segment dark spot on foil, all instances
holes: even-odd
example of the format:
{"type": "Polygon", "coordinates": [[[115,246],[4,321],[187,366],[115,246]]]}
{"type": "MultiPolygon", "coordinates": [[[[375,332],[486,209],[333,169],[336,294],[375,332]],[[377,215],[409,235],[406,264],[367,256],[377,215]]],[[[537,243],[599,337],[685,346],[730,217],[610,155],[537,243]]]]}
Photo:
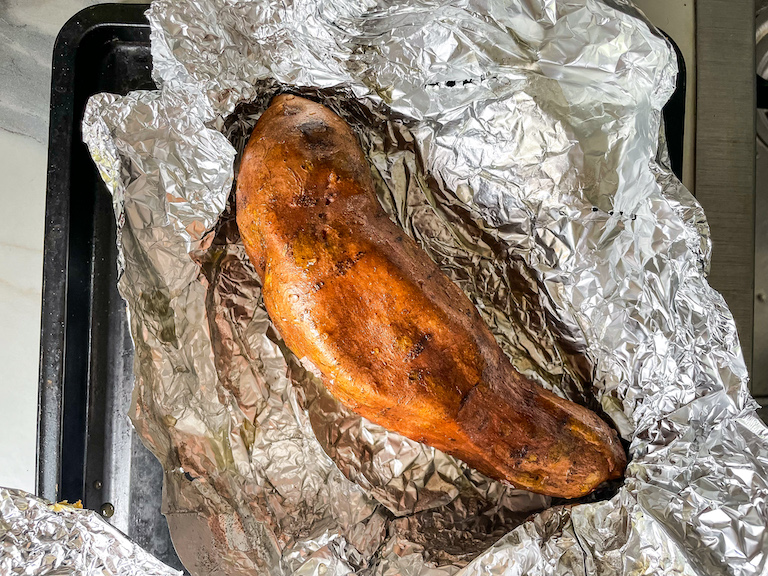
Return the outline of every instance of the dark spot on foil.
{"type": "Polygon", "coordinates": [[[147,314],[147,317],[152,319],[156,325],[156,336],[160,341],[178,346],[176,331],[174,313],[173,309],[170,305],[170,298],[163,290],[153,290],[149,292],[142,292],[140,297],[142,302],[142,307],[147,314]]]}

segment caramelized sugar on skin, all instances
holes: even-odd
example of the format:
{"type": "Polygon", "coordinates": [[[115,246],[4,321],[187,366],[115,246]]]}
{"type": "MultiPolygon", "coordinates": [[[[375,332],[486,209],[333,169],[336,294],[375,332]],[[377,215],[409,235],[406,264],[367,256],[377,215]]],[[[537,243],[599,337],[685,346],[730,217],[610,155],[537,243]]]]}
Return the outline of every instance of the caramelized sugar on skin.
{"type": "Polygon", "coordinates": [[[589,410],[551,394],[518,373],[506,358],[475,308],[461,290],[447,278],[417,244],[388,218],[376,199],[369,168],[354,134],[344,121],[322,105],[291,95],[278,95],[257,123],[243,156],[237,188],[237,220],[248,255],[263,281],[263,299],[271,318],[287,344],[299,357],[307,357],[321,370],[327,388],[339,401],[373,422],[453,455],[489,476],[535,492],[562,497],[577,497],[588,493],[603,481],[620,477],[627,461],[614,431],[589,410]]]}

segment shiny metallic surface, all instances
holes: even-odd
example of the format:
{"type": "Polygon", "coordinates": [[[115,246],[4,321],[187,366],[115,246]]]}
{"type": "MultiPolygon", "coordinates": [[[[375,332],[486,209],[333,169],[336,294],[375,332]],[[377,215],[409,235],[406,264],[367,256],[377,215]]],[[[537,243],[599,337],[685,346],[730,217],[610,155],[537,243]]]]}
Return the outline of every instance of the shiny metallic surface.
{"type": "Polygon", "coordinates": [[[675,60],[669,46],[626,1],[402,1],[394,4],[300,0],[284,3],[239,0],[158,0],[150,8],[155,79],[161,91],[95,96],[87,107],[82,134],[114,198],[122,258],[119,289],[127,301],[136,353],[132,422],[165,469],[164,507],[179,556],[192,574],[351,574],[452,576],[462,570],[469,574],[760,574],[766,571],[768,433],[755,414],[736,328],[724,300],[705,281],[713,248],[702,208],[666,167],[659,112],[674,88],[675,60]],[[471,298],[518,369],[558,393],[599,411],[628,442],[631,460],[625,481],[577,502],[556,502],[491,481],[447,455],[371,424],[340,406],[323,388],[312,365],[287,351],[260,302],[260,285],[240,243],[230,198],[237,161],[252,127],[274,94],[287,90],[321,100],[352,124],[367,154],[382,206],[471,298]]]}
{"type": "Polygon", "coordinates": [[[747,366],[755,377],[751,388],[755,395],[768,395],[768,382],[765,375],[765,346],[761,326],[753,334],[753,323],[763,321],[761,306],[755,300],[756,265],[760,263],[755,253],[756,243],[755,229],[757,212],[755,198],[755,0],[696,0],[697,55],[696,152],[695,192],[697,199],[710,215],[713,242],[720,247],[713,255],[713,264],[709,280],[714,288],[721,292],[734,316],[741,340],[747,366]],[[754,355],[757,360],[753,371],[753,339],[759,338],[754,355]]]}
{"type": "Polygon", "coordinates": [[[178,576],[182,573],[166,566],[131,541],[94,512],[59,504],[53,504],[19,490],[0,488],[0,574],[63,574],[81,576],[97,574],[104,576],[178,576]]]}
{"type": "Polygon", "coordinates": [[[110,518],[114,515],[115,511],[114,504],[107,502],[100,507],[100,514],[106,518],[110,518]]]}
{"type": "MultiPolygon", "coordinates": [[[[768,141],[768,108],[757,108],[755,120],[756,144],[755,167],[755,208],[754,303],[754,335],[751,390],[753,395],[758,398],[767,417],[768,415],[768,217],[768,141]]],[[[755,40],[756,75],[768,79],[768,2],[761,0],[756,3],[755,40]]]]}

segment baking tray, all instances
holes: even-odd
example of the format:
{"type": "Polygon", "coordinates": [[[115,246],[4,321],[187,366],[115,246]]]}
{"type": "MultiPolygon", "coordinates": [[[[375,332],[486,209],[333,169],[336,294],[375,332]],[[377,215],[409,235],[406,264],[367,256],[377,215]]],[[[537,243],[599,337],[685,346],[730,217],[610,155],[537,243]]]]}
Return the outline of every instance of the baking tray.
{"type": "MultiPolygon", "coordinates": [[[[149,5],[102,4],[82,10],[63,27],[54,46],[53,60],[43,285],[38,443],[37,494],[51,500],[82,500],[84,507],[100,511],[110,522],[167,564],[181,569],[161,509],[163,468],[146,449],[132,431],[127,415],[133,382],[133,355],[124,303],[117,291],[115,228],[111,199],[81,139],[80,125],[87,97],[99,92],[125,93],[138,89],[152,89],[149,28],[143,13],[149,5]]],[[[682,163],[685,74],[680,74],[678,89],[664,113],[672,166],[679,175],[682,163]]]]}
{"type": "Polygon", "coordinates": [[[133,352],[124,304],[117,290],[115,223],[110,196],[82,142],[80,126],[87,98],[101,91],[122,94],[139,89],[156,89],[151,77],[149,26],[143,14],[149,5],[104,4],[86,8],[68,21],[59,34],[53,51],[43,286],[37,474],[37,494],[51,500],[82,500],[84,507],[100,511],[112,524],[167,564],[181,569],[161,509],[163,471],[159,462],[146,450],[132,430],[127,415],[133,383],[133,352]]]}

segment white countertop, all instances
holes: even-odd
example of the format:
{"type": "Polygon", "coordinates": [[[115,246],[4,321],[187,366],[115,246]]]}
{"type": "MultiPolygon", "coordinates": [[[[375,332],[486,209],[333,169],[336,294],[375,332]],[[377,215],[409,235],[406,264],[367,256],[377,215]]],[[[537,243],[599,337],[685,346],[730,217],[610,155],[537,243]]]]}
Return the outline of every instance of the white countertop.
{"type": "MultiPolygon", "coordinates": [[[[32,492],[35,488],[35,469],[41,296],[51,61],[55,37],[69,18],[85,7],[102,2],[84,0],[3,0],[0,4],[0,173],[2,177],[0,188],[0,313],[0,457],[0,486],[19,488],[32,492]]],[[[125,3],[141,3],[136,0],[121,0],[125,3]]]]}

